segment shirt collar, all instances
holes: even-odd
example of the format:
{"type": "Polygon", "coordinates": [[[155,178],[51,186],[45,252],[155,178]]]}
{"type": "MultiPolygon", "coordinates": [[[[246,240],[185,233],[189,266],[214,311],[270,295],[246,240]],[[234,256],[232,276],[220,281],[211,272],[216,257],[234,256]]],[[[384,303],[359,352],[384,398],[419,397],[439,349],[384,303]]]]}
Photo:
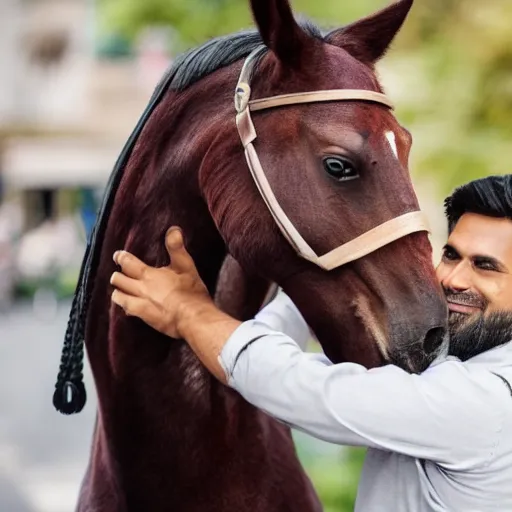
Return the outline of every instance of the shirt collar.
{"type": "MultiPolygon", "coordinates": [[[[507,367],[512,368],[512,341],[484,352],[473,357],[464,362],[465,365],[476,366],[480,366],[486,368],[500,368],[507,367]]],[[[457,357],[447,355],[447,345],[442,353],[438,356],[431,366],[436,366],[436,365],[446,361],[460,361],[457,357]]]]}
{"type": "Polygon", "coordinates": [[[504,367],[512,367],[512,341],[484,352],[467,360],[465,364],[474,365],[478,365],[491,368],[504,367]]]}

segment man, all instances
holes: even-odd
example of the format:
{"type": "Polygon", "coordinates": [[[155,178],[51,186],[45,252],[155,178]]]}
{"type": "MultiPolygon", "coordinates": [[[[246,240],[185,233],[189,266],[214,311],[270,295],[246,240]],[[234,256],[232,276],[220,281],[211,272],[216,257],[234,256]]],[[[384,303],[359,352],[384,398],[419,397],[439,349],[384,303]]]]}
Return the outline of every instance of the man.
{"type": "Polygon", "coordinates": [[[158,330],[174,338],[184,338],[213,375],[237,390],[251,403],[293,427],[332,443],[369,447],[355,509],[362,512],[471,511],[512,511],[512,321],[512,175],[481,179],[457,189],[445,202],[450,234],[436,273],[446,293],[450,316],[451,343],[448,356],[440,358],[421,375],[412,375],[393,365],[370,370],[353,363],[333,364],[324,356],[303,353],[287,333],[295,332],[297,339],[308,335],[307,325],[284,293],[260,312],[254,320],[242,324],[217,309],[209,297],[185,248],[180,229],[170,229],[166,241],[172,264],[168,268],[152,269],[127,252],[118,252],[113,257],[122,269],[111,277],[116,288],[111,299],[129,314],[139,317],[158,330]]]}

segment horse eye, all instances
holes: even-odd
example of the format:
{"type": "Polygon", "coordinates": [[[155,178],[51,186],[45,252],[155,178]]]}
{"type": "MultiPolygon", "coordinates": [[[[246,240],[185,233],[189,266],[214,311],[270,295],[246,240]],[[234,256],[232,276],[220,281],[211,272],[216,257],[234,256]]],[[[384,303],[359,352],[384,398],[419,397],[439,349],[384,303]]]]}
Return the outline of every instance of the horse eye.
{"type": "Polygon", "coordinates": [[[324,169],[327,173],[336,180],[341,182],[356,179],[360,176],[356,169],[354,165],[348,160],[337,157],[328,157],[323,160],[324,169]]]}

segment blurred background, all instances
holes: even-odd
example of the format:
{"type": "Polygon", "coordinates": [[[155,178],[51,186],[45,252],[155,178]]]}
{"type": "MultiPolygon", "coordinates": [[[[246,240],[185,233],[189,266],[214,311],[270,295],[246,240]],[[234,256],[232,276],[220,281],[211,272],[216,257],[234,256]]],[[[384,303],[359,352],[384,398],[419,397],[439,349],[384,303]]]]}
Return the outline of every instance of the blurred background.
{"type": "MultiPolygon", "coordinates": [[[[95,400],[89,372],[86,376],[91,396],[83,414],[68,419],[55,413],[51,400],[68,310],[84,248],[103,189],[120,150],[142,112],[157,81],[177,54],[212,37],[251,26],[247,0],[0,0],[0,512],[72,512],[78,488],[86,466],[95,412],[95,400]]],[[[436,262],[445,234],[442,200],[455,186],[476,177],[511,172],[512,149],[512,2],[508,0],[417,0],[411,16],[379,70],[384,85],[398,107],[397,116],[415,136],[410,168],[420,199],[431,220],[436,262]]],[[[363,454],[361,450],[340,449],[297,434],[298,451],[323,500],[326,511],[352,511],[363,454]]],[[[343,25],[386,5],[386,0],[295,0],[294,8],[328,27],[343,25]]]]}

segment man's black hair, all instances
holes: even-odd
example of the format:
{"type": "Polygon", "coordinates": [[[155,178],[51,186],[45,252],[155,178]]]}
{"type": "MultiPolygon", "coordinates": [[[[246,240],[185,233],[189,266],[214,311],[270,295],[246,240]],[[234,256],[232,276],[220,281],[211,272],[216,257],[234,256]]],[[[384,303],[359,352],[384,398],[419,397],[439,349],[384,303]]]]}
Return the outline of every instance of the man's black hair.
{"type": "Polygon", "coordinates": [[[505,174],[507,175],[491,176],[470,182],[456,189],[445,201],[445,211],[448,222],[449,233],[451,232],[461,217],[466,213],[473,213],[491,217],[512,219],[512,174],[505,174]]]}

